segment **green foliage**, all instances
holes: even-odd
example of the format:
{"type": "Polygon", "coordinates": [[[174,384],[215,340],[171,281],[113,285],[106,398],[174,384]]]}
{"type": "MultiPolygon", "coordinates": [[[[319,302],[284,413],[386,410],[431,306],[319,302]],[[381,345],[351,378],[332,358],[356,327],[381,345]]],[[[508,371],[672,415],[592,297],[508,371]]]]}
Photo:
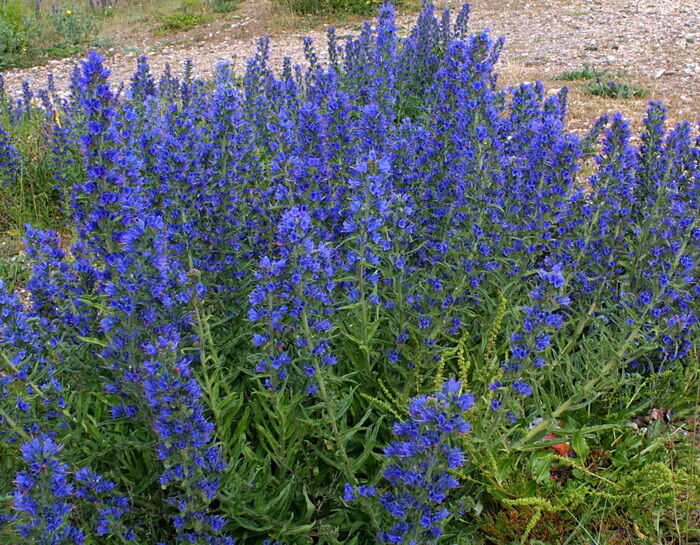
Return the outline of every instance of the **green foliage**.
{"type": "Polygon", "coordinates": [[[166,15],[160,17],[161,24],[158,30],[164,32],[172,32],[188,30],[197,26],[206,21],[205,17],[201,14],[184,12],[179,12],[166,15]]]}
{"type": "Polygon", "coordinates": [[[365,15],[370,13],[374,13],[383,2],[379,0],[330,0],[331,10],[335,12],[343,12],[355,14],[365,15]]]}
{"type": "Polygon", "coordinates": [[[645,98],[649,92],[645,89],[626,82],[619,83],[614,81],[603,82],[599,77],[595,82],[590,83],[585,87],[585,91],[591,95],[606,98],[620,98],[624,99],[635,98],[645,98]]]}
{"type": "Polygon", "coordinates": [[[230,12],[234,10],[238,7],[239,0],[213,0],[212,5],[212,13],[226,13],[230,12]]]}
{"type": "Polygon", "coordinates": [[[330,9],[330,0],[277,0],[277,3],[284,9],[292,13],[301,15],[314,14],[325,12],[330,9]]]}
{"type": "Polygon", "coordinates": [[[19,29],[23,28],[24,24],[22,13],[22,8],[20,0],[0,0],[0,19],[15,29],[19,29]]]}
{"type": "MultiPolygon", "coordinates": [[[[30,115],[23,116],[19,122],[13,125],[4,122],[0,114],[0,121],[7,129],[22,159],[19,176],[2,190],[0,217],[0,231],[20,230],[28,223],[39,226],[57,228],[64,224],[65,218],[61,205],[61,197],[54,178],[55,166],[51,153],[51,145],[50,138],[51,128],[42,111],[36,110],[30,115]]],[[[79,168],[76,166],[70,171],[77,175],[79,168]]]]}
{"type": "Polygon", "coordinates": [[[584,81],[588,84],[583,88],[585,92],[591,95],[606,98],[618,99],[643,98],[648,95],[648,90],[626,82],[618,82],[614,80],[604,81],[604,78],[610,78],[611,74],[596,69],[588,65],[584,65],[582,69],[576,70],[566,71],[552,78],[552,80],[565,81],[584,81]]]}
{"type": "Polygon", "coordinates": [[[12,236],[5,233],[0,236],[0,278],[13,285],[20,286],[26,284],[31,272],[31,264],[26,255],[21,248],[16,236],[12,236]]]}
{"type": "Polygon", "coordinates": [[[21,11],[21,7],[18,0],[2,0],[0,3],[0,69],[11,67],[27,52],[29,45],[27,27],[22,17],[21,11]]]}
{"type": "Polygon", "coordinates": [[[303,15],[310,15],[324,13],[346,13],[364,15],[374,13],[382,3],[380,0],[276,0],[285,9],[293,13],[303,15]]]}
{"type": "Polygon", "coordinates": [[[101,38],[96,38],[91,41],[91,46],[100,49],[106,49],[115,47],[116,43],[115,39],[110,37],[105,37],[101,38]]]}
{"type": "Polygon", "coordinates": [[[604,71],[600,71],[588,65],[584,65],[582,69],[577,70],[565,71],[558,75],[552,78],[552,80],[571,81],[589,80],[604,77],[608,74],[604,71]]]}
{"type": "Polygon", "coordinates": [[[49,17],[49,21],[60,41],[57,45],[76,45],[86,43],[90,38],[96,34],[99,29],[99,23],[93,11],[84,8],[73,4],[62,4],[50,12],[49,17]]]}
{"type": "Polygon", "coordinates": [[[24,13],[19,0],[4,0],[0,5],[0,69],[18,66],[28,66],[48,57],[64,57],[79,53],[97,34],[101,25],[100,15],[109,15],[106,11],[101,12],[81,5],[69,3],[55,5],[48,9],[42,9],[41,3],[36,3],[33,11],[24,13]]]}
{"type": "Polygon", "coordinates": [[[156,31],[161,33],[174,32],[188,30],[206,22],[208,18],[203,12],[203,3],[199,0],[184,0],[179,8],[175,11],[171,13],[164,13],[159,15],[158,18],[161,24],[156,31]]]}
{"type": "MultiPolygon", "coordinates": [[[[699,506],[700,475],[694,468],[696,453],[693,434],[683,429],[683,422],[697,412],[699,399],[692,386],[700,380],[697,368],[679,368],[654,376],[630,376],[620,370],[607,379],[596,378],[594,348],[583,346],[584,358],[592,363],[587,367],[575,369],[564,358],[551,376],[552,383],[534,392],[526,418],[521,418],[511,432],[495,431],[488,407],[488,396],[483,399],[481,419],[473,417],[474,433],[463,442],[472,464],[461,476],[471,485],[462,490],[469,496],[477,498],[482,522],[481,531],[487,542],[501,544],[528,543],[545,545],[604,543],[647,544],[665,542],[666,536],[675,535],[681,543],[690,543],[694,532],[690,513],[699,506]],[[665,404],[672,404],[676,412],[671,422],[646,417],[665,404]],[[539,417],[543,414],[554,414],[558,417],[548,422],[539,417]],[[601,536],[591,534],[602,527],[601,536]],[[646,422],[645,427],[636,425],[637,421],[646,422]]],[[[470,377],[470,384],[479,391],[483,367],[490,368],[477,352],[473,358],[477,363],[470,377]]]]}
{"type": "Polygon", "coordinates": [[[344,482],[354,481],[356,474],[372,474],[379,466],[376,453],[381,445],[380,432],[387,433],[384,425],[385,417],[359,398],[356,373],[350,370],[343,376],[327,377],[317,402],[309,405],[307,396],[286,389],[276,392],[261,388],[257,379],[246,375],[245,354],[251,350],[247,343],[230,340],[242,337],[243,330],[233,325],[245,323],[239,317],[221,323],[205,313],[206,303],[197,310],[199,329],[207,340],[199,376],[206,401],[216,422],[220,441],[233,464],[222,482],[222,511],[244,532],[237,535],[242,543],[258,543],[261,536],[282,540],[290,545],[312,543],[335,544],[343,543],[336,528],[361,527],[367,520],[361,512],[338,510],[338,495],[344,482]]]}
{"type": "MultiPolygon", "coordinates": [[[[473,429],[462,445],[471,463],[457,474],[463,483],[454,499],[465,508],[444,538],[446,543],[472,543],[471,530],[482,537],[484,543],[549,545],[602,543],[655,544],[672,534],[690,539],[693,524],[687,515],[696,504],[691,492],[700,486],[694,463],[693,437],[682,430],[683,421],[697,411],[698,396],[691,386],[700,380],[697,368],[678,368],[651,376],[627,373],[623,361],[601,366],[599,361],[610,361],[618,347],[601,339],[580,342],[574,354],[569,339],[562,339],[557,362],[541,382],[514,427],[503,426],[490,408],[491,395],[485,393],[470,414],[473,429]],[[669,406],[675,411],[672,423],[652,422],[646,430],[631,427],[636,418],[650,414],[653,408],[669,406]],[[572,457],[560,455],[553,447],[565,443],[572,457]],[[554,414],[552,420],[541,420],[543,414],[554,414]],[[546,439],[550,430],[556,439],[546,439]]],[[[277,392],[262,389],[254,377],[247,376],[245,355],[252,350],[245,340],[243,318],[234,316],[218,323],[210,301],[199,305],[201,337],[207,339],[199,378],[227,454],[235,463],[224,479],[222,509],[245,532],[237,534],[241,543],[259,543],[263,537],[293,544],[370,543],[373,513],[348,506],[338,510],[337,501],[342,483],[358,478],[379,480],[384,462],[379,453],[389,439],[390,421],[405,419],[405,400],[416,392],[437,390],[445,378],[456,376],[475,392],[488,392],[487,385],[498,378],[509,347],[507,331],[523,310],[512,305],[520,288],[515,284],[484,291],[483,312],[445,354],[442,362],[432,368],[421,365],[422,380],[412,373],[400,378],[380,373],[381,348],[372,337],[381,335],[382,324],[358,305],[337,345],[345,354],[333,376],[325,374],[326,392],[314,405],[288,390],[277,392]],[[349,538],[334,533],[336,528],[350,529],[349,538]]],[[[576,319],[585,324],[591,319],[585,308],[576,319]]]]}
{"type": "Polygon", "coordinates": [[[23,55],[25,53],[27,41],[25,32],[21,29],[17,29],[5,20],[0,17],[0,69],[7,68],[14,66],[23,55]]]}
{"type": "Polygon", "coordinates": [[[82,48],[76,45],[61,44],[56,46],[48,47],[42,52],[49,57],[58,58],[64,58],[73,56],[81,52],[82,48]]]}

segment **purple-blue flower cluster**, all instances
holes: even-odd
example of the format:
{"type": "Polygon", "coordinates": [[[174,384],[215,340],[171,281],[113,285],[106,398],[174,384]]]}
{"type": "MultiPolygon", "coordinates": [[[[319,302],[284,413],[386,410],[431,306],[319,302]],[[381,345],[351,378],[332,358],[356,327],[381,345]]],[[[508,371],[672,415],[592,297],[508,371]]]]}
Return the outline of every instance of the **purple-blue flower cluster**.
{"type": "Polygon", "coordinates": [[[357,486],[345,485],[344,501],[352,501],[360,497],[373,497],[378,495],[378,501],[390,518],[389,525],[377,535],[382,543],[405,544],[436,543],[443,533],[444,525],[452,514],[448,500],[449,492],[461,485],[454,472],[465,463],[465,456],[460,446],[462,436],[470,431],[471,427],[463,415],[474,405],[474,396],[470,393],[462,393],[462,384],[458,381],[451,379],[444,383],[441,391],[430,395],[423,395],[412,398],[408,405],[408,416],[405,421],[394,424],[394,434],[399,438],[384,449],[388,464],[383,474],[389,485],[387,492],[378,494],[374,486],[363,485],[357,486]]]}
{"type": "MultiPolygon", "coordinates": [[[[549,96],[541,83],[499,88],[495,68],[504,41],[468,30],[469,8],[439,16],[428,3],[405,39],[399,37],[393,7],[385,4],[377,21],[345,41],[330,30],[326,65],[310,40],[304,40],[305,66],[286,60],[279,74],[269,67],[269,40],[263,39],[240,75],[231,64],[220,64],[210,81],[196,77],[190,62],[180,76],[169,68],[158,78],[142,57],[124,90],[113,90],[103,58],[92,52],[73,73],[69,98],[58,98],[52,79],[37,106],[27,85],[18,101],[0,95],[4,115],[12,124],[40,113],[54,126],[45,134],[71,227],[61,234],[26,227],[27,254],[34,265],[26,305],[3,286],[0,298],[0,350],[10,363],[0,368],[0,437],[14,445],[46,445],[57,481],[68,483],[53,494],[50,482],[23,480],[24,517],[32,517],[29,497],[59,505],[50,525],[77,542],[77,532],[130,539],[140,530],[128,522],[158,503],[159,541],[226,544],[235,528],[268,528],[283,523],[236,512],[222,500],[240,496],[226,473],[230,458],[246,456],[293,475],[283,459],[254,451],[258,437],[245,426],[265,412],[253,409],[263,398],[279,416],[292,398],[291,420],[318,423],[329,434],[303,441],[319,467],[302,478],[333,475],[327,486],[338,492],[355,470],[348,458],[336,465],[317,444],[332,445],[343,459],[361,451],[358,429],[381,429],[366,399],[410,400],[408,419],[393,428],[399,438],[386,449],[388,492],[379,492],[376,484],[347,484],[346,498],[376,495],[392,522],[379,536],[389,544],[438,541],[451,513],[447,498],[463,460],[458,438],[469,429],[462,413],[475,401],[453,380],[429,397],[437,376],[454,371],[483,393],[492,418],[514,421],[551,406],[536,406],[541,392],[572,390],[598,374],[590,355],[629,375],[691,365],[698,329],[700,238],[700,134],[687,122],[667,130],[663,106],[651,103],[639,144],[621,115],[604,116],[583,139],[566,129],[567,90],[549,96]],[[127,505],[124,494],[138,477],[105,472],[107,454],[94,454],[97,465],[67,456],[76,422],[70,398],[86,395],[98,407],[95,426],[130,436],[123,456],[148,469],[143,490],[151,499],[127,505]],[[73,528],[72,511],[79,500],[92,506],[91,526],[73,528]],[[566,365],[582,374],[559,385],[556,372],[566,365]],[[240,430],[226,412],[240,401],[240,430]],[[505,303],[494,331],[494,300],[505,303]],[[110,479],[87,470],[71,471],[90,464],[110,479]]],[[[0,128],[0,179],[12,182],[20,160],[6,133],[0,128]]],[[[290,486],[302,506],[334,495],[290,486]]],[[[31,529],[48,528],[37,518],[31,529]]]]}
{"type": "MultiPolygon", "coordinates": [[[[7,400],[13,403],[0,406],[0,422],[3,428],[0,438],[20,450],[24,468],[16,473],[13,506],[16,512],[4,521],[28,542],[47,543],[83,543],[86,536],[113,533],[116,527],[123,541],[134,541],[137,534],[121,520],[130,511],[130,500],[125,496],[110,494],[116,485],[87,468],[74,473],[61,456],[60,437],[67,437],[75,424],[68,404],[64,398],[65,389],[60,379],[66,365],[66,360],[56,354],[59,341],[61,320],[52,313],[54,307],[27,308],[16,296],[7,294],[5,285],[1,281],[0,312],[3,318],[0,334],[0,350],[5,360],[3,366],[5,370],[0,378],[0,401],[7,400]],[[87,488],[79,488],[78,483],[87,483],[87,477],[95,483],[100,482],[101,501],[107,503],[93,519],[96,528],[79,520],[78,510],[97,500],[87,494],[87,488]]],[[[52,235],[30,231],[30,237],[41,240],[47,261],[37,254],[37,267],[50,267],[58,256],[47,251],[52,235]]],[[[39,285],[39,274],[33,278],[38,296],[46,285],[39,285]]],[[[57,276],[60,271],[47,269],[46,277],[57,276]]],[[[56,292],[40,302],[47,306],[56,292]]],[[[68,275],[59,277],[65,280],[68,275]]]]}
{"type": "Polygon", "coordinates": [[[21,164],[21,157],[12,143],[9,135],[0,124],[0,186],[7,185],[16,181],[16,179],[20,172],[21,164]]]}
{"type": "Polygon", "coordinates": [[[22,446],[22,458],[29,469],[17,473],[14,500],[14,507],[19,514],[14,524],[20,536],[29,542],[44,543],[52,545],[73,544],[81,545],[85,539],[84,532],[71,524],[70,517],[73,506],[69,500],[75,491],[69,480],[69,467],[59,460],[60,447],[47,435],[40,435],[22,446]]]}

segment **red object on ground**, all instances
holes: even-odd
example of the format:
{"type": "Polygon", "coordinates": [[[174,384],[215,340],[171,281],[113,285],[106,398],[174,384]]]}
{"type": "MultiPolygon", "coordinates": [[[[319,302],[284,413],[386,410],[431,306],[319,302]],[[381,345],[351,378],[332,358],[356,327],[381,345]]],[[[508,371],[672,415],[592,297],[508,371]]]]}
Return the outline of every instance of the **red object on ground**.
{"type": "MultiPolygon", "coordinates": [[[[573,452],[571,446],[568,442],[566,443],[560,443],[549,446],[557,452],[560,456],[567,457],[573,452]]],[[[554,434],[550,433],[546,437],[547,440],[555,440],[558,438],[554,434]]]]}

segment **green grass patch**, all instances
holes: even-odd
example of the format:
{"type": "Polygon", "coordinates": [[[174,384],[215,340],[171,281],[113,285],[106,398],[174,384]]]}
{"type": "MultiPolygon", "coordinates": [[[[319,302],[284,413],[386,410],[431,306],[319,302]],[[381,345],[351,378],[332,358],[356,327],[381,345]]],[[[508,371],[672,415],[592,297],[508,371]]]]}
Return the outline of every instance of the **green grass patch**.
{"type": "Polygon", "coordinates": [[[79,54],[82,50],[81,46],[73,45],[61,45],[59,46],[55,46],[44,49],[44,54],[52,58],[64,58],[73,56],[79,54]]]}
{"type": "Polygon", "coordinates": [[[588,65],[584,65],[582,69],[567,71],[565,71],[558,75],[552,78],[552,80],[559,81],[585,81],[603,77],[609,75],[606,72],[600,71],[588,65]]]}
{"type": "Polygon", "coordinates": [[[584,89],[589,95],[607,98],[626,99],[639,98],[643,98],[648,95],[648,91],[641,87],[626,82],[604,81],[599,79],[594,82],[590,82],[584,89]]]}
{"type": "Polygon", "coordinates": [[[30,277],[31,269],[31,264],[26,254],[23,250],[23,245],[20,240],[19,236],[12,236],[17,234],[12,233],[10,234],[0,234],[0,278],[4,280],[8,285],[15,286],[24,286],[30,277]]]}
{"type": "MultiPolygon", "coordinates": [[[[368,15],[376,13],[382,3],[380,0],[275,0],[284,9],[292,13],[299,15],[314,15],[326,13],[341,14],[345,14],[368,15]]],[[[398,1],[394,4],[401,5],[405,2],[398,1]]]]}
{"type": "MultiPolygon", "coordinates": [[[[28,223],[41,228],[58,228],[66,221],[61,202],[61,197],[55,177],[56,165],[51,154],[50,125],[43,112],[37,109],[26,115],[17,123],[11,124],[5,116],[0,115],[0,125],[8,132],[11,142],[15,147],[21,158],[21,162],[18,175],[0,188],[0,232],[21,231],[24,225],[28,223]]],[[[68,168],[69,176],[77,175],[83,169],[79,160],[68,168]]]]}
{"type": "Polygon", "coordinates": [[[207,18],[203,15],[198,13],[182,12],[176,12],[159,17],[161,24],[155,31],[159,33],[177,32],[191,29],[206,22],[207,18]]]}
{"type": "Polygon", "coordinates": [[[234,10],[238,7],[239,0],[214,0],[212,3],[212,13],[226,13],[230,12],[234,10]]]}
{"type": "Polygon", "coordinates": [[[61,58],[82,52],[98,34],[107,11],[81,4],[57,2],[49,6],[37,1],[31,8],[28,3],[17,0],[0,0],[0,69],[35,65],[51,58],[61,58]]]}

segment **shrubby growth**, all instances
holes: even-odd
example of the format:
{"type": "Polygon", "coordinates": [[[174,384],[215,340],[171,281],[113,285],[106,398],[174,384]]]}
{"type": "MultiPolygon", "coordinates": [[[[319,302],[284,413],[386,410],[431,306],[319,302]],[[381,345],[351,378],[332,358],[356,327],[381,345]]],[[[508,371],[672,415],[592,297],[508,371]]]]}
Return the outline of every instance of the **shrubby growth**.
{"type": "Polygon", "coordinates": [[[13,128],[32,115],[47,120],[53,168],[70,221],[63,234],[26,227],[26,243],[34,268],[27,302],[2,285],[0,403],[3,474],[17,475],[0,483],[2,534],[13,543],[259,543],[269,539],[289,543],[469,543],[477,535],[494,542],[584,538],[592,531],[659,541],[671,531],[688,536],[689,491],[698,484],[682,418],[692,409],[692,380],[697,379],[700,139],[688,122],[666,130],[664,107],[652,102],[638,145],[621,115],[603,117],[583,139],[566,130],[566,90],[547,98],[540,83],[499,90],[494,69],[503,41],[467,32],[468,7],[438,19],[427,5],[407,39],[398,39],[391,6],[382,7],[378,22],[342,45],[330,30],[328,67],[320,65],[309,41],[304,44],[308,65],[271,72],[264,38],[241,79],[222,64],[212,81],[151,74],[144,58],[126,89],[113,90],[101,58],[93,53],[76,70],[68,100],[44,91],[40,110],[26,97],[1,103],[7,127],[0,134],[0,177],[11,187],[29,163],[12,141],[13,128]],[[652,419],[645,432],[629,424],[649,414],[652,419]]]}
{"type": "MultiPolygon", "coordinates": [[[[334,13],[367,14],[374,13],[382,3],[380,0],[276,0],[279,5],[292,13],[303,15],[316,15],[329,12],[334,13]]],[[[403,2],[397,2],[398,5],[403,2]]]]}
{"type": "Polygon", "coordinates": [[[19,0],[4,0],[0,5],[0,69],[30,65],[40,59],[50,57],[63,57],[73,55],[85,50],[87,45],[98,33],[102,16],[111,15],[112,2],[78,2],[50,2],[48,6],[41,0],[36,0],[30,3],[19,0]]]}
{"type": "Polygon", "coordinates": [[[91,47],[111,49],[115,44],[108,30],[116,28],[133,30],[134,24],[138,22],[142,31],[144,22],[157,34],[187,30],[212,20],[236,9],[240,0],[183,0],[179,2],[154,2],[145,4],[138,2],[107,0],[4,0],[0,4],[0,70],[15,67],[24,67],[40,64],[52,58],[73,57],[84,53],[91,47]]]}

